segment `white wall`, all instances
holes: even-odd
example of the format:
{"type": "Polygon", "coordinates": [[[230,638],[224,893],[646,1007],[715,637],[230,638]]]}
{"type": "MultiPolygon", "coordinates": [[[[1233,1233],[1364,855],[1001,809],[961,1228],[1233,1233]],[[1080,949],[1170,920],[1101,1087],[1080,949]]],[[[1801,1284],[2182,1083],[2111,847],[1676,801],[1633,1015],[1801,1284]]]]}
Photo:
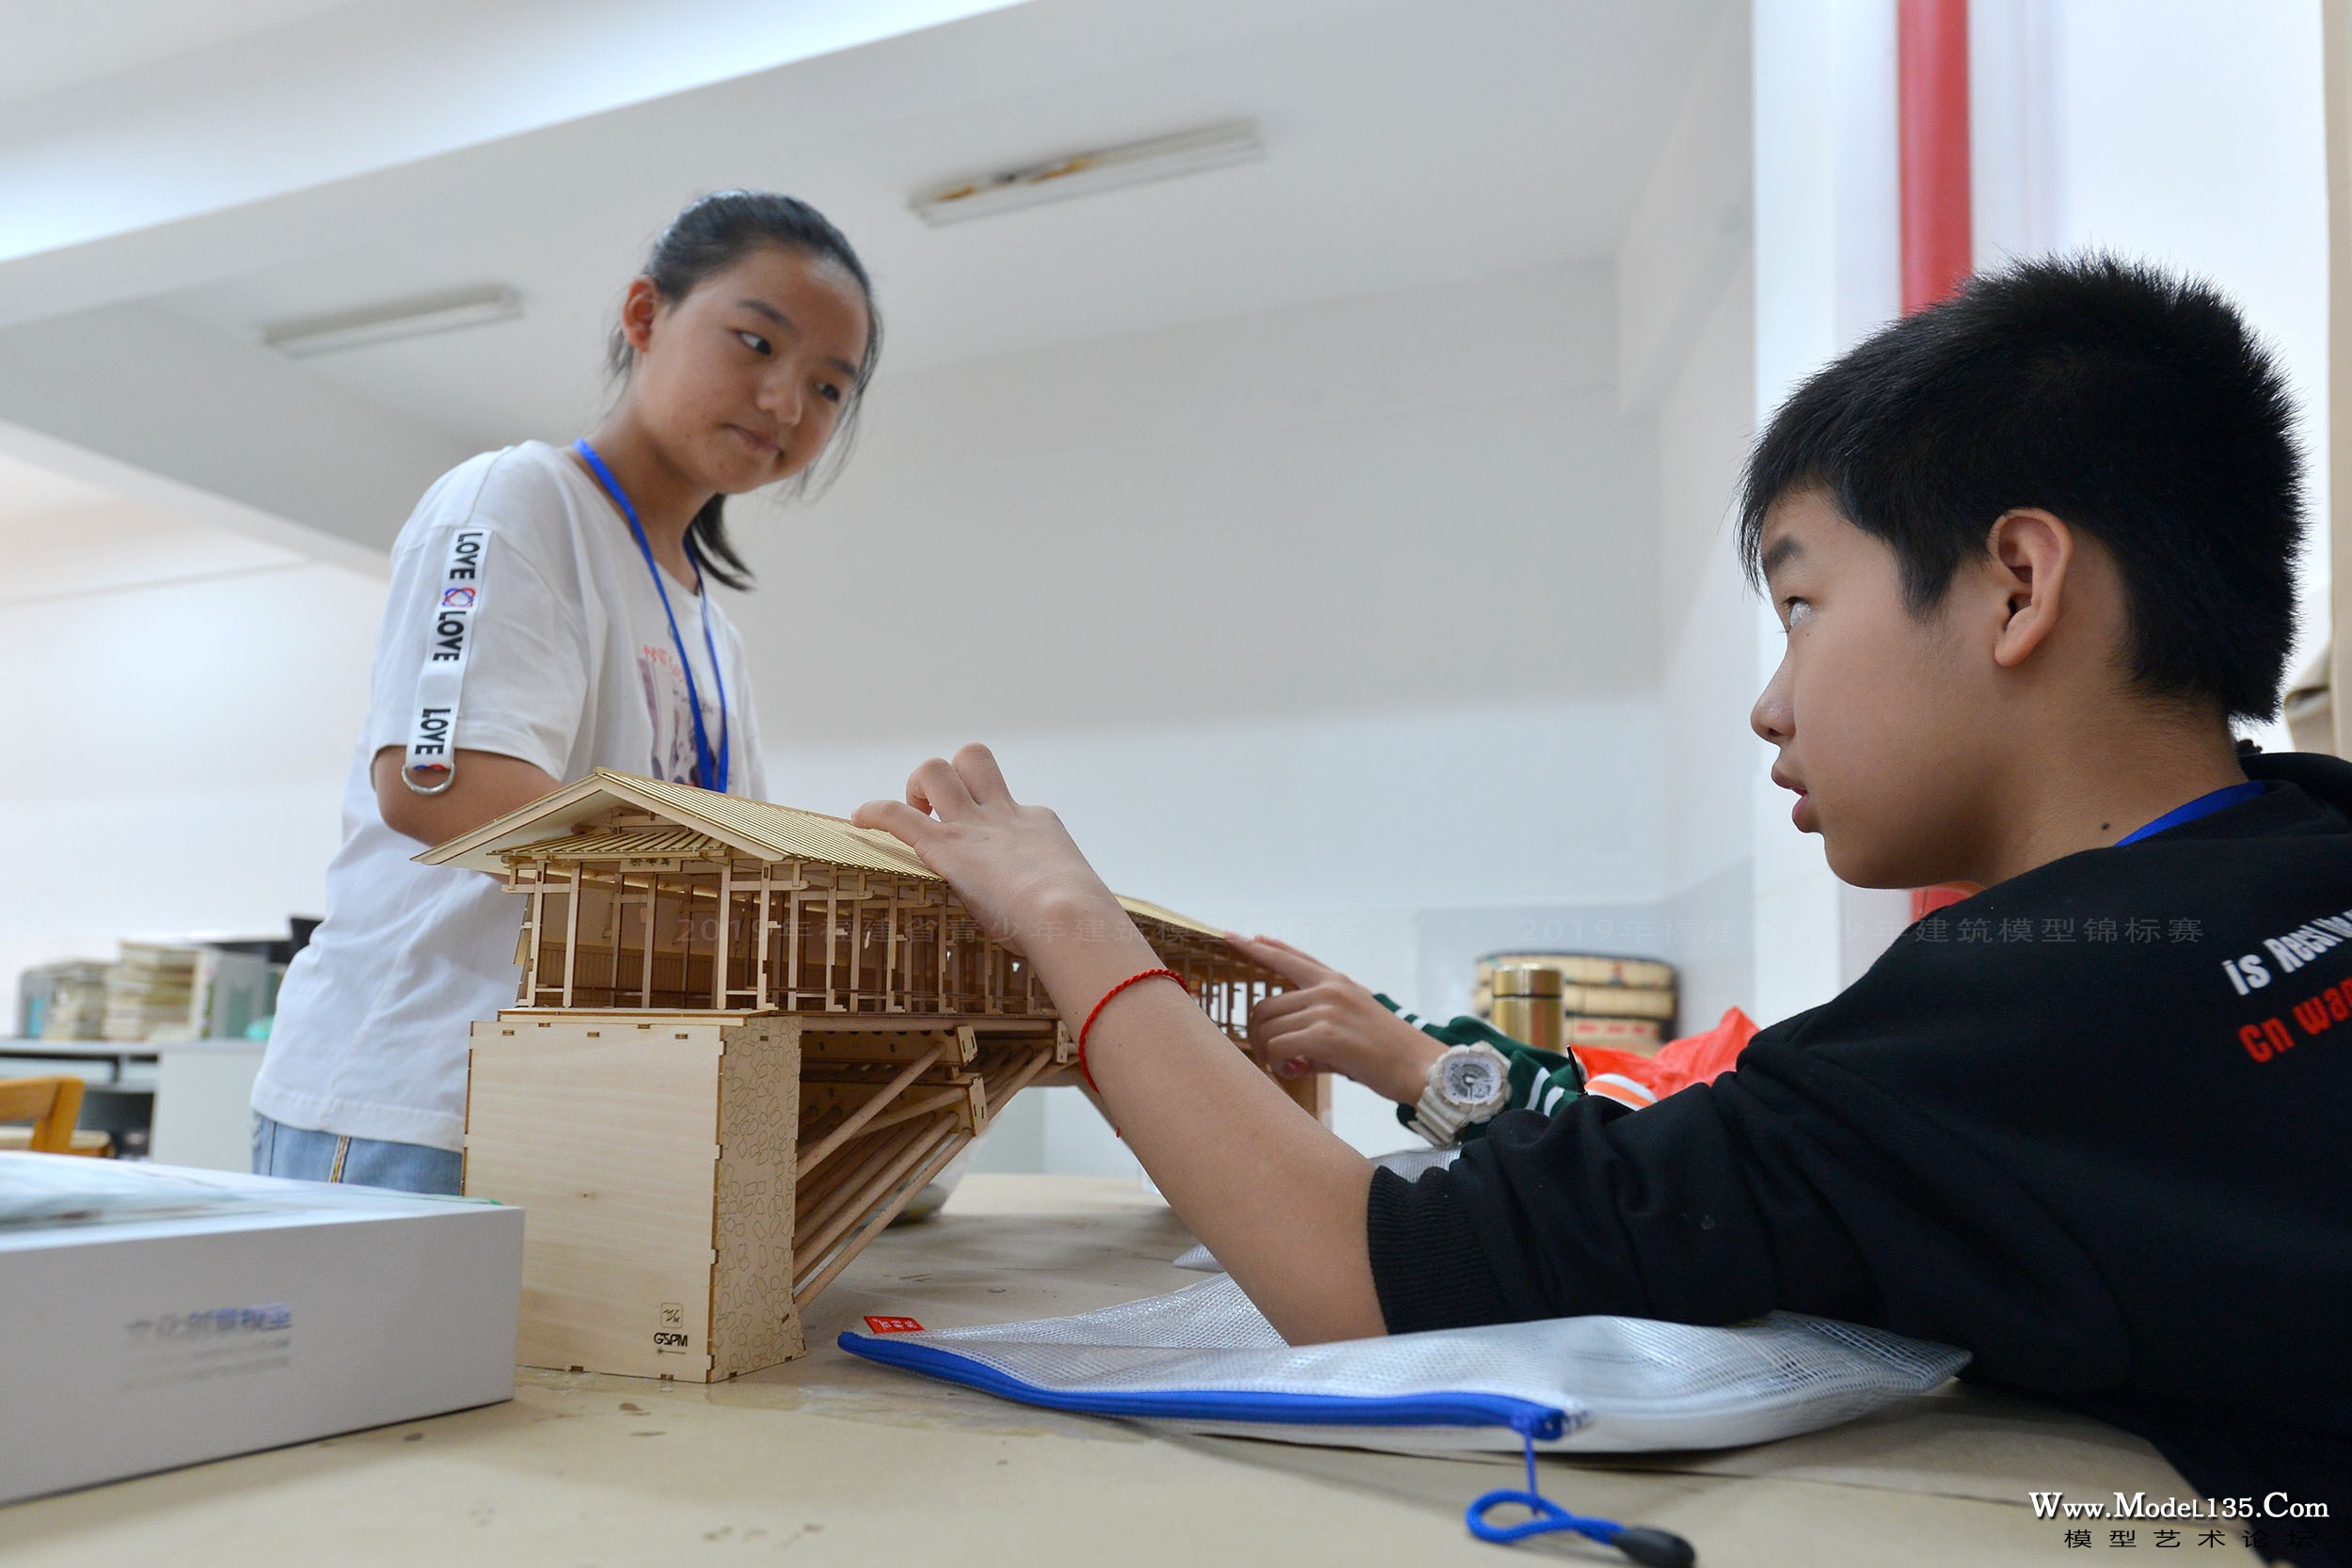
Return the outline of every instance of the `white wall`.
{"type": "MultiPolygon", "coordinates": [[[[2316,0],[2242,0],[2227,6],[2169,0],[1974,0],[1971,51],[1976,247],[1979,266],[2010,257],[2101,246],[2208,277],[2233,296],[2273,348],[2302,406],[2296,430],[2308,460],[2313,531],[2299,586],[2299,636],[2291,673],[2320,651],[2328,624],[2328,239],[2320,10],[2316,0]]],[[[2282,723],[2257,736],[2270,750],[2289,747],[2282,723]]]]}
{"type": "MultiPolygon", "coordinates": [[[[1279,937],[1415,1008],[1443,1015],[1469,1009],[1472,964],[1480,954],[1519,944],[1659,952],[1665,934],[1655,895],[1657,709],[1654,702],[1629,700],[1474,710],[1000,735],[989,737],[1020,797],[1053,805],[1111,884],[1233,929],[1279,937]]],[[[906,741],[770,752],[769,773],[780,797],[844,812],[874,792],[895,790],[914,763],[942,747],[912,736],[906,741]]],[[[1041,1146],[1058,1168],[1125,1174],[1135,1164],[1076,1093],[1050,1095],[1042,1125],[1007,1131],[1031,1155],[1041,1146]]],[[[1337,1130],[1369,1153],[1407,1143],[1385,1101],[1344,1082],[1334,1098],[1337,1130]]]]}
{"type": "MultiPolygon", "coordinates": [[[[742,520],[763,589],[740,610],[758,672],[771,776],[782,798],[836,812],[899,786],[915,762],[976,737],[996,748],[1018,794],[1055,805],[1113,884],[1207,919],[1283,937],[1424,1010],[1464,1008],[1476,954],[1573,929],[1593,945],[1660,951],[1655,473],[1646,421],[1614,400],[1614,280],[1609,267],[1581,265],[1383,294],[907,374],[885,386],[866,443],[837,489],[811,510],[742,520]]],[[[1009,1121],[997,1158],[1122,1172],[1134,1163],[1074,1093],[1009,1121]]],[[[1405,1141],[1384,1101],[1343,1085],[1340,1131],[1375,1152],[1405,1141]]]]}
{"type": "Polygon", "coordinates": [[[1613,281],[1605,264],[1540,269],[1268,312],[883,377],[864,442],[836,489],[808,512],[743,511],[740,532],[763,587],[740,619],[767,682],[766,726],[777,737],[944,736],[1565,700],[1646,691],[1655,682],[1653,475],[1626,450],[1644,434],[1613,403],[1613,281]]]}
{"type": "Polygon", "coordinates": [[[1682,1028],[1705,1028],[1734,1005],[1755,1010],[1754,842],[1748,790],[1765,751],[1747,725],[1756,686],[1751,626],[1756,609],[1733,556],[1729,507],[1754,425],[1755,297],[1751,126],[1751,35],[1747,7],[1727,6],[1717,20],[1694,78],[1637,204],[1619,261],[1620,393],[1627,405],[1651,413],[1658,471],[1660,564],[1656,608],[1661,645],[1660,866],[1665,952],[1680,968],[1682,1028]]]}
{"type": "Polygon", "coordinates": [[[0,666],[14,671],[0,756],[0,807],[9,823],[13,896],[0,912],[0,975],[59,957],[112,958],[121,937],[282,936],[289,913],[321,911],[326,862],[339,841],[339,792],[366,696],[369,657],[384,588],[373,577],[314,563],[241,537],[116,504],[7,520],[0,531],[10,572],[0,600],[0,666]]]}
{"type": "Polygon", "coordinates": [[[1747,720],[1757,691],[1751,627],[1756,600],[1738,568],[1733,547],[1730,506],[1753,425],[1754,268],[1745,264],[1720,291],[1690,359],[1659,413],[1657,440],[1661,472],[1661,632],[1665,640],[1661,707],[1661,875],[1672,939],[1668,951],[1681,968],[1683,1028],[1703,1028],[1733,1006],[1756,1009],[1754,927],[1755,839],[1749,803],[1753,775],[1770,751],[1754,736],[1747,720]]]}

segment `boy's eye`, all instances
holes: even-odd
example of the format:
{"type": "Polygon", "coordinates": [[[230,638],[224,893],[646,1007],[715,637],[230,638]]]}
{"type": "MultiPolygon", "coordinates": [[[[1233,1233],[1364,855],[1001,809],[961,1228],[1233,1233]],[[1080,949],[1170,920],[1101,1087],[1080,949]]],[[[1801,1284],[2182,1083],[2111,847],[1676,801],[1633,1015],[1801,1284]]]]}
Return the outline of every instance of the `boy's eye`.
{"type": "Polygon", "coordinates": [[[755,352],[766,356],[772,351],[767,340],[755,333],[745,330],[739,330],[736,334],[740,341],[755,352]]]}
{"type": "Polygon", "coordinates": [[[1792,628],[1802,617],[1801,612],[1809,613],[1811,608],[1808,600],[1800,597],[1790,596],[1782,600],[1783,619],[1785,626],[1792,628]]]}

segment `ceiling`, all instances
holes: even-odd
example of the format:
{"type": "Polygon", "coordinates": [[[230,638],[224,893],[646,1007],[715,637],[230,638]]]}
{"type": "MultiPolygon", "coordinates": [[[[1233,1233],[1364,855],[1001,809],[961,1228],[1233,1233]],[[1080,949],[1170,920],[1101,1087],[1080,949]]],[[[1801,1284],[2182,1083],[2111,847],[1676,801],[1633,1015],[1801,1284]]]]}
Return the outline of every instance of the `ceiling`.
{"type": "Polygon", "coordinates": [[[1615,256],[1703,61],[1746,60],[1721,0],[215,0],[192,8],[90,2],[123,44],[121,74],[8,103],[29,81],[98,69],[87,37],[46,17],[0,79],[0,459],[55,453],[80,488],[0,466],[0,532],[29,600],[288,573],[305,557],[378,571],[398,523],[440,471],[485,447],[579,431],[600,404],[604,328],[648,241],[688,196],[734,184],[786,188],[815,201],[853,239],[876,278],[888,338],[871,444],[827,505],[785,526],[751,512],[742,531],[778,606],[747,634],[769,667],[869,635],[867,609],[841,595],[787,596],[793,582],[852,581],[887,561],[911,624],[933,625],[984,603],[1000,618],[986,700],[939,674],[923,640],[790,706],[801,737],[1111,721],[1161,649],[1187,650],[1154,711],[1170,721],[1631,688],[1650,667],[1638,533],[1615,525],[1648,505],[1617,402],[1615,256]],[[906,211],[907,194],[945,179],[1241,117],[1259,123],[1263,162],[931,230],[906,211]],[[296,361],[261,346],[268,325],[489,283],[514,289],[525,307],[515,322],[296,361]],[[592,82],[554,109],[568,61],[626,54],[638,40],[686,50],[644,83],[592,82]],[[466,39],[476,75],[425,93],[366,55],[416,46],[466,39]],[[474,86],[506,72],[540,98],[488,130],[474,86]],[[1383,616],[1422,598],[1502,607],[1477,639],[1439,615],[1383,616]],[[1547,588],[1571,568],[1606,613],[1548,614],[1547,588]],[[748,46],[723,24],[782,15],[826,27],[748,46]],[[550,56],[550,17],[596,33],[550,56]],[[92,510],[93,482],[144,509],[92,510]],[[1388,463],[1400,436],[1437,460],[1388,463]],[[1072,658],[1073,635],[1121,658],[1072,658]]]}
{"type": "Polygon", "coordinates": [[[0,55],[0,103],[80,87],[350,5],[351,0],[0,0],[0,33],[8,46],[0,55]]]}
{"type": "MultiPolygon", "coordinates": [[[[250,343],[267,324],[477,284],[507,284],[526,301],[519,322],[302,361],[299,372],[476,447],[576,427],[596,404],[602,328],[649,235],[696,190],[745,183],[792,189],[819,204],[854,240],[877,277],[894,372],[1611,253],[1687,82],[1720,0],[1422,0],[1390,4],[1121,0],[1135,28],[1104,27],[1105,0],[1033,2],[427,159],[378,200],[337,203],[332,239],[302,259],[160,294],[153,302],[208,331],[250,343]],[[1270,153],[1262,163],[933,230],[906,212],[906,193],[942,178],[1235,117],[1255,118],[1270,153]],[[1187,6],[1204,20],[1197,47],[1168,23],[1187,6]],[[1068,40],[1040,68],[1040,41],[1068,40]]],[[[245,0],[246,20],[302,8],[295,0],[245,0]]]]}
{"type": "Polygon", "coordinates": [[[0,523],[9,523],[103,504],[109,499],[103,490],[33,464],[0,454],[0,523]]]}

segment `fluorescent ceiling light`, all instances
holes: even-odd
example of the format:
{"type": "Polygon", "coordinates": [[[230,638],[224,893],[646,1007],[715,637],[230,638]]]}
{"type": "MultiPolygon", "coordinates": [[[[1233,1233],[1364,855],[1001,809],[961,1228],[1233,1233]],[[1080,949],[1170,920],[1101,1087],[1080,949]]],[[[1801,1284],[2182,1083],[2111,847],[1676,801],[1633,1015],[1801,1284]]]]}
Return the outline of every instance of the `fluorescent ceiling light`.
{"type": "Polygon", "coordinates": [[[945,182],[911,197],[909,207],[932,227],[1263,159],[1266,155],[1253,121],[1240,120],[1070,155],[992,174],[945,182]]]}
{"type": "Polygon", "coordinates": [[[294,357],[310,356],[516,319],[522,314],[519,299],[513,291],[498,285],[406,300],[279,324],[263,329],[263,344],[294,357]]]}

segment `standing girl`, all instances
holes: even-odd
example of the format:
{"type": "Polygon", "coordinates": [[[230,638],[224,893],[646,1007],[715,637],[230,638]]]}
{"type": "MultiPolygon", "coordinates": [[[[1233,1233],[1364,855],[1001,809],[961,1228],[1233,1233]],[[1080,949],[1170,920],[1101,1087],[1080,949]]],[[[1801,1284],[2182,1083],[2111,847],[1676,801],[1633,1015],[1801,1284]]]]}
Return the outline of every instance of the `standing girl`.
{"type": "Polygon", "coordinates": [[[469,1025],[515,1001],[520,911],[490,877],[414,863],[417,851],[479,827],[601,766],[759,798],[766,794],[757,727],[739,637],[705,590],[707,578],[742,589],[749,574],[723,531],[723,498],[790,479],[803,486],[828,447],[840,456],[880,349],[869,277],[845,238],[812,207],[779,194],[736,191],[703,198],[676,216],[627,292],[611,349],[621,397],[593,436],[564,448],[532,440],[466,461],[429,489],[400,535],[373,666],[372,705],[344,794],[344,842],[328,868],[327,918],[289,971],[254,1100],[256,1172],[441,1193],[458,1190],[469,1025]]]}

